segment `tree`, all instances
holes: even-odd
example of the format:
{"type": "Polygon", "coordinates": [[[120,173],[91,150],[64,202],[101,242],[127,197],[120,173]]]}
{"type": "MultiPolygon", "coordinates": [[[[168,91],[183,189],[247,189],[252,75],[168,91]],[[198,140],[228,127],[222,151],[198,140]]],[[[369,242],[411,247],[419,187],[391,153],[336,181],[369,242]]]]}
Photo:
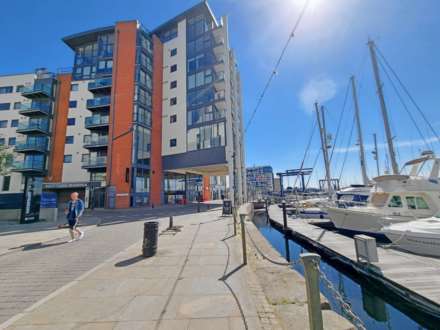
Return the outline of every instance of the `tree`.
{"type": "Polygon", "coordinates": [[[9,149],[4,146],[0,146],[0,175],[3,176],[8,174],[10,170],[11,164],[12,166],[13,157],[12,153],[9,150],[9,149]]]}

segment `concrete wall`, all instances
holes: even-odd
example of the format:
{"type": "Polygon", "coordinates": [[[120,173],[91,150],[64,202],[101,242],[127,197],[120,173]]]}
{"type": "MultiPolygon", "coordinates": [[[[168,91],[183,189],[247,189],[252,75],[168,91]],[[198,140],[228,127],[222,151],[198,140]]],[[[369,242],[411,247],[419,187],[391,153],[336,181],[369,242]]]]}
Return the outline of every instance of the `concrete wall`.
{"type": "Polygon", "coordinates": [[[162,143],[162,155],[171,155],[186,152],[187,148],[186,137],[187,126],[186,101],[187,96],[186,89],[186,62],[187,58],[186,53],[186,20],[184,19],[178,23],[178,36],[175,38],[163,44],[163,92],[162,143]],[[170,66],[177,63],[177,72],[170,73],[170,66]],[[170,147],[170,139],[177,139],[177,147],[170,147]],[[177,88],[171,89],[170,84],[172,80],[177,80],[177,88]],[[170,105],[170,99],[177,96],[177,105],[170,105]],[[170,116],[177,115],[177,121],[170,124],[170,116]],[[177,47],[177,55],[171,56],[170,51],[177,47]]]}

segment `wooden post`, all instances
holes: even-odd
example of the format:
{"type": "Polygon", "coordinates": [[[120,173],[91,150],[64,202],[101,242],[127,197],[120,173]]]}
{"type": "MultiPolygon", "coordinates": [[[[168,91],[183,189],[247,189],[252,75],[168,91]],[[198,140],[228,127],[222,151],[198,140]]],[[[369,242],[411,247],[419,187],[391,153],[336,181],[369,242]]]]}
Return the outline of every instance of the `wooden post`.
{"type": "Polygon", "coordinates": [[[243,259],[243,265],[247,265],[247,257],[246,242],[245,223],[244,218],[245,220],[245,216],[244,214],[240,214],[241,230],[242,241],[243,259]]]}
{"type": "Polygon", "coordinates": [[[320,261],[320,257],[318,254],[310,253],[303,253],[299,255],[304,266],[305,274],[306,285],[308,306],[309,326],[311,330],[323,330],[323,322],[322,315],[320,298],[319,279],[319,271],[318,266],[320,261]]]}
{"type": "Polygon", "coordinates": [[[286,203],[283,199],[282,204],[283,220],[283,230],[286,231],[287,229],[287,218],[286,207],[286,203]]]}

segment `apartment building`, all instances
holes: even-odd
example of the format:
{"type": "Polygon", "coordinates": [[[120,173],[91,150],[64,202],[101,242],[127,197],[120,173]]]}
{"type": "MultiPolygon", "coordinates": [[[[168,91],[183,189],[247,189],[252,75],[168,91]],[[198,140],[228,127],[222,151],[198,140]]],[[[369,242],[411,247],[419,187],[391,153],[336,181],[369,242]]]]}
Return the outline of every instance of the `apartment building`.
{"type": "Polygon", "coordinates": [[[11,174],[0,179],[0,218],[10,218],[19,214],[26,220],[37,217],[41,192],[55,192],[59,203],[67,200],[71,191],[79,191],[89,207],[112,207],[120,208],[169,203],[184,203],[202,199],[207,200],[221,196],[237,201],[246,200],[246,181],[244,177],[244,155],[241,86],[240,77],[233,51],[229,47],[227,17],[222,17],[218,22],[205,0],[150,31],[138,21],[122,21],[109,26],[74,34],[63,38],[63,42],[72,50],[72,72],[50,73],[41,69],[32,74],[0,76],[0,144],[9,146],[16,160],[12,166],[11,174]]]}
{"type": "Polygon", "coordinates": [[[248,191],[247,193],[250,199],[262,198],[270,194],[274,191],[274,179],[273,170],[271,166],[255,166],[246,169],[247,179],[247,187],[248,191]]]}

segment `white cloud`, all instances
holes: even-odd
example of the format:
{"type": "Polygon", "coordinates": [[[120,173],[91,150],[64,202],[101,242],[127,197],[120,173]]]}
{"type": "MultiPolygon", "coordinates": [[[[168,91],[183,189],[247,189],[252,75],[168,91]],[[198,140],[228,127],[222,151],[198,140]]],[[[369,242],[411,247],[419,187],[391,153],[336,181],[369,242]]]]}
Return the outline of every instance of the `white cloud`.
{"type": "Polygon", "coordinates": [[[308,112],[312,112],[314,108],[314,103],[317,102],[321,104],[332,99],[336,95],[337,89],[337,85],[332,79],[328,78],[315,78],[310,80],[304,85],[299,94],[299,97],[305,110],[308,112]]]}
{"type": "MultiPolygon", "coordinates": [[[[415,147],[417,146],[427,148],[426,143],[432,143],[440,141],[437,137],[430,137],[424,140],[420,139],[408,140],[398,141],[393,144],[397,148],[402,148],[415,147]]],[[[335,148],[334,151],[336,153],[355,152],[359,152],[359,146],[351,146],[347,148],[345,147],[335,148]]],[[[371,151],[375,149],[373,144],[365,144],[363,148],[367,151],[371,151]]],[[[387,149],[387,144],[385,143],[378,143],[378,149],[387,149]]]]}

